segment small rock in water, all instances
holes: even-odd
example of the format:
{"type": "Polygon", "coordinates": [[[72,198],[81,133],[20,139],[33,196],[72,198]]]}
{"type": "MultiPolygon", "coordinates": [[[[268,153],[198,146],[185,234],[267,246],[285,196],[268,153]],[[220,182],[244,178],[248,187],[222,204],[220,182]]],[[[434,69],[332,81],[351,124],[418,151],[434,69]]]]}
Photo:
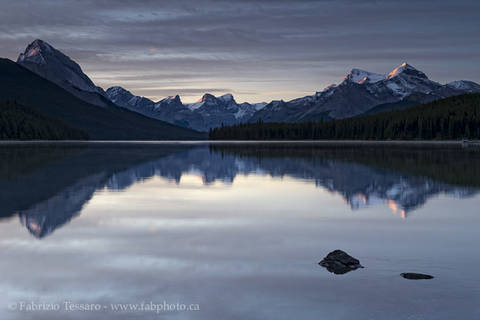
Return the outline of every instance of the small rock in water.
{"type": "Polygon", "coordinates": [[[429,279],[433,279],[434,277],[430,275],[417,273],[401,273],[401,276],[406,279],[414,280],[429,279]]]}
{"type": "Polygon", "coordinates": [[[351,271],[360,268],[364,268],[360,264],[359,260],[352,257],[345,252],[341,250],[336,250],[329,253],[323,260],[319,262],[319,265],[326,268],[330,272],[337,274],[344,274],[351,271]]]}

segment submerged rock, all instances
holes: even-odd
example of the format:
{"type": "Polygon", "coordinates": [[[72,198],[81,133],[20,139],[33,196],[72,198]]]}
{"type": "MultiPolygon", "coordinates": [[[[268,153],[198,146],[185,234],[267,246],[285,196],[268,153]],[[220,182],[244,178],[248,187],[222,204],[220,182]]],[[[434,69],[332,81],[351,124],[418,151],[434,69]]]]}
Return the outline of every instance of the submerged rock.
{"type": "Polygon", "coordinates": [[[433,279],[434,277],[430,275],[417,273],[401,273],[401,276],[406,279],[414,280],[429,279],[433,279]]]}
{"type": "Polygon", "coordinates": [[[319,265],[326,268],[330,272],[337,274],[344,274],[351,271],[359,268],[363,268],[358,259],[356,259],[349,255],[345,252],[341,250],[336,250],[329,253],[323,260],[319,262],[319,265]]]}

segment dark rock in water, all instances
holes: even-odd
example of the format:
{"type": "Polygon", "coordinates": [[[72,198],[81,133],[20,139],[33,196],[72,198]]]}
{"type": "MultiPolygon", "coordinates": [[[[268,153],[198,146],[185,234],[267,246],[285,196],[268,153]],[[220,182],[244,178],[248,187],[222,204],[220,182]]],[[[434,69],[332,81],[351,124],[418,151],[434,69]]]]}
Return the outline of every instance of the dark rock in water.
{"type": "Polygon", "coordinates": [[[351,271],[360,268],[364,268],[360,264],[359,260],[352,257],[345,252],[341,250],[336,250],[329,253],[323,260],[319,262],[319,265],[326,268],[330,272],[337,274],[344,274],[351,271]]]}
{"type": "Polygon", "coordinates": [[[401,276],[406,279],[414,280],[427,279],[433,279],[434,277],[430,275],[425,274],[413,273],[401,273],[401,276]]]}

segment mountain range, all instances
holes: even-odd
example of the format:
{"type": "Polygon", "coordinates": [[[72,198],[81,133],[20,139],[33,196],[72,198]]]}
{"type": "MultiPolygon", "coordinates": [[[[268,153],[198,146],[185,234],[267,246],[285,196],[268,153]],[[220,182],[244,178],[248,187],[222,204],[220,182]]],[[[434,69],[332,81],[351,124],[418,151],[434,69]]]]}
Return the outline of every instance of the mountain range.
{"type": "Polygon", "coordinates": [[[112,102],[120,106],[142,114],[146,116],[171,123],[176,125],[201,131],[208,131],[208,129],[218,127],[222,125],[231,125],[244,122],[248,122],[255,112],[264,107],[267,103],[259,103],[255,104],[245,103],[238,104],[230,93],[217,97],[207,93],[200,100],[195,103],[189,104],[183,104],[179,96],[169,97],[156,102],[144,97],[135,96],[131,92],[121,87],[117,86],[107,89],[106,93],[112,102]]]}
{"type": "Polygon", "coordinates": [[[193,104],[183,104],[178,96],[164,99],[156,103],[144,97],[135,96],[121,87],[114,87],[107,90],[107,95],[113,102],[131,110],[168,122],[202,131],[217,127],[248,122],[300,122],[347,118],[365,114],[369,114],[403,108],[461,94],[480,92],[480,85],[472,81],[460,80],[443,85],[429,79],[425,74],[407,63],[403,63],[386,75],[377,74],[354,68],[339,85],[331,85],[324,90],[313,95],[296,99],[286,102],[282,100],[255,104],[246,103],[238,104],[230,93],[216,98],[209,94],[205,94],[199,101],[193,104]]]}
{"type": "MultiPolygon", "coordinates": [[[[36,39],[18,57],[17,64],[62,88],[79,100],[106,110],[130,110],[129,116],[133,119],[135,114],[197,131],[207,131],[212,128],[249,122],[300,122],[339,119],[403,108],[416,104],[421,104],[448,97],[468,93],[480,92],[480,85],[471,81],[461,80],[443,84],[431,80],[421,71],[406,63],[402,64],[386,74],[378,74],[354,68],[340,84],[330,86],[323,90],[312,95],[288,101],[279,100],[268,103],[238,103],[230,93],[217,97],[207,93],[195,103],[185,104],[178,95],[165,98],[156,102],[144,97],[137,96],[119,86],[109,88],[105,91],[94,83],[82,70],[76,62],[46,42],[36,39]]],[[[25,87],[25,95],[29,88],[25,87]]]]}

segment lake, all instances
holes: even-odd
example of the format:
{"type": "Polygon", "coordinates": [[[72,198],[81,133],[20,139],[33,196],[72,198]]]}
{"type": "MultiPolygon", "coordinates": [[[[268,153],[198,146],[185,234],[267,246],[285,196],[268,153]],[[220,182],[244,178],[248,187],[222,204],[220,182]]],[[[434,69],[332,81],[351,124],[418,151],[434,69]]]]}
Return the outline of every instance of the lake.
{"type": "Polygon", "coordinates": [[[480,253],[480,149],[452,144],[263,143],[171,143],[13,143],[0,145],[0,244],[1,250],[0,319],[353,319],[480,319],[480,253]],[[341,249],[359,260],[364,267],[338,276],[317,264],[334,249],[341,249]],[[404,272],[426,273],[435,277],[430,280],[407,280],[399,275],[404,272]]]}

